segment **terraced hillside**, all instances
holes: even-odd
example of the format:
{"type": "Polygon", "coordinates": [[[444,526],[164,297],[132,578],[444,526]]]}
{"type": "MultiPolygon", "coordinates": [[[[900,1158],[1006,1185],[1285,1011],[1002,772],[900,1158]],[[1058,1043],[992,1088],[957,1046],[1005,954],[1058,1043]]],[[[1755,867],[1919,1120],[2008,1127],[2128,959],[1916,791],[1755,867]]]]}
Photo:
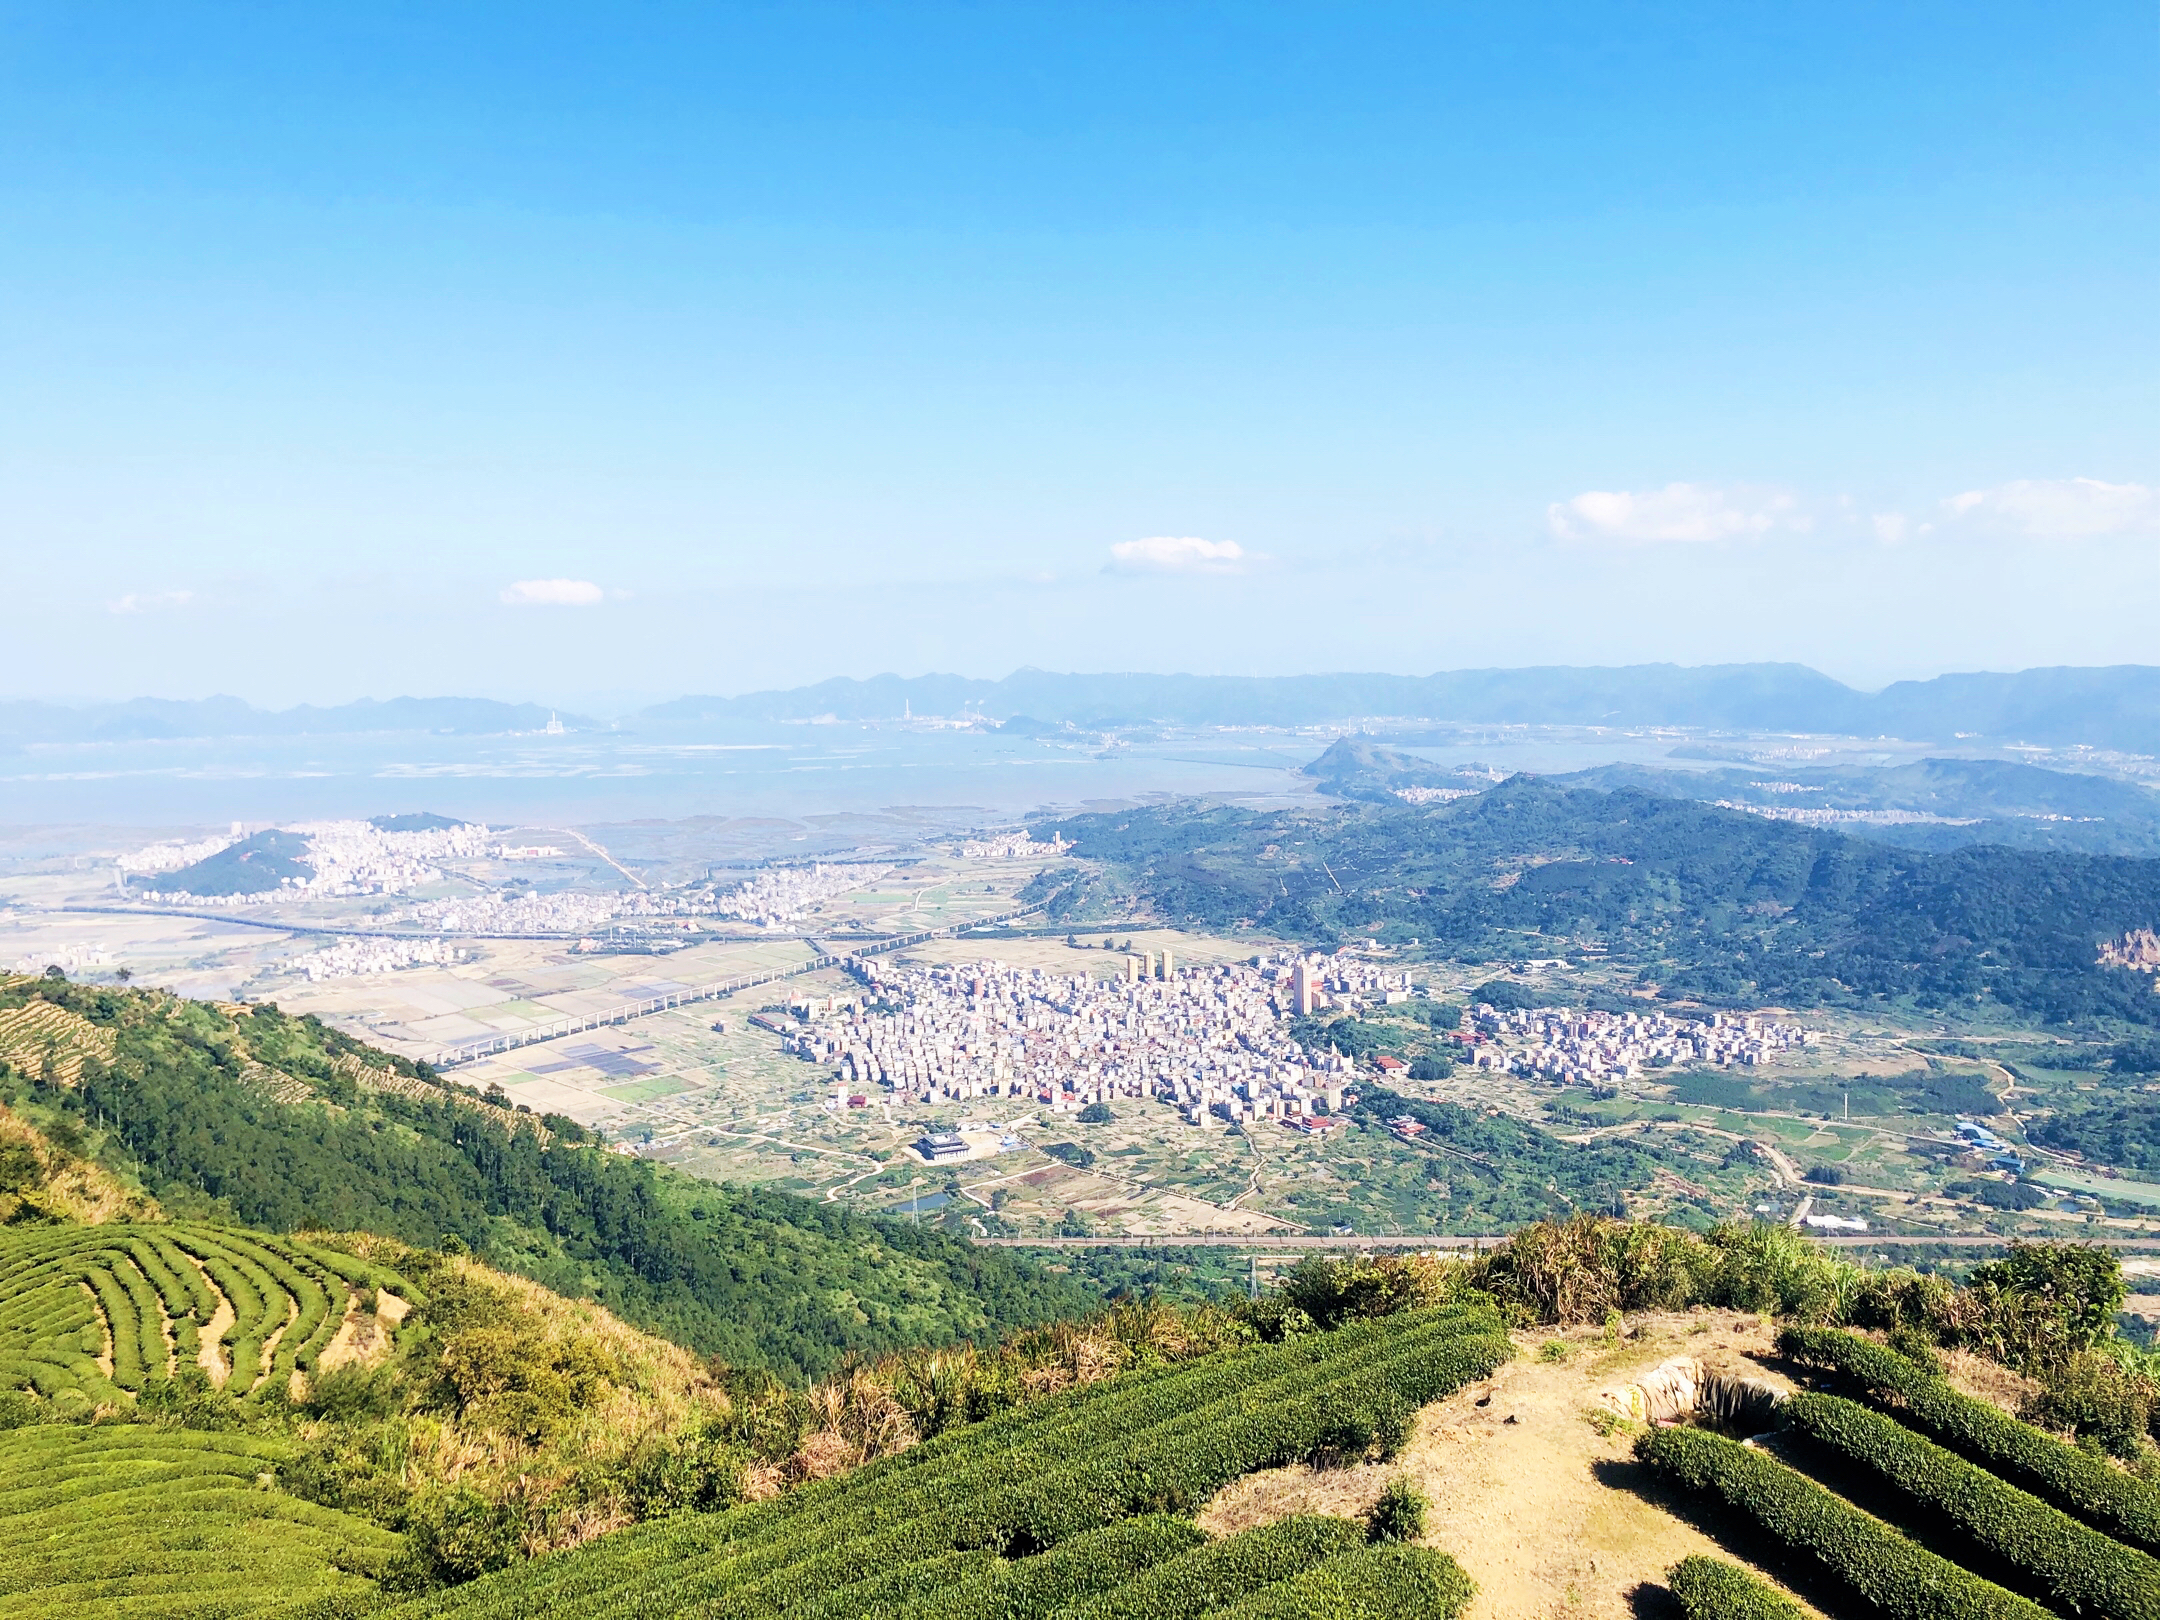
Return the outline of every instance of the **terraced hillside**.
{"type": "Polygon", "coordinates": [[[611,1151],[568,1118],[523,1113],[403,1059],[269,1006],[241,1007],[47,977],[0,976],[0,1099],[30,1122],[82,1141],[82,1153],[141,1191],[137,1209],[285,1234],[302,1230],[367,1231],[430,1249],[450,1239],[565,1296],[599,1300],[628,1321],[699,1351],[799,1380],[823,1376],[849,1358],[916,1346],[996,1342],[1013,1330],[1082,1315],[1102,1304],[1100,1293],[1004,1250],[978,1249],[952,1235],[771,1191],[711,1184],[611,1151]]]}
{"type": "Polygon", "coordinates": [[[199,1367],[231,1396],[250,1402],[290,1390],[294,1372],[311,1373],[363,1291],[386,1291],[408,1298],[414,1291],[400,1276],[353,1256],[225,1227],[196,1224],[62,1226],[11,1235],[0,1253],[0,1388],[33,1389],[64,1413],[118,1405],[185,1367],[199,1367]]]}
{"type": "Polygon", "coordinates": [[[366,1612],[380,1602],[376,1580],[396,1557],[403,1539],[360,1518],[293,1498],[266,1485],[284,1452],[276,1442],[241,1434],[209,1434],[132,1425],[91,1427],[41,1426],[0,1434],[0,1620],[70,1620],[74,1617],[127,1616],[135,1620],[242,1620],[327,1620],[366,1612]]]}
{"type": "MultiPolygon", "coordinates": [[[[2151,1620],[2160,1605],[2160,1489],[1948,1385],[1916,1363],[1856,1335],[1830,1330],[1792,1328],[1779,1337],[1780,1352],[1848,1393],[1803,1392],[1784,1404],[1777,1428],[1753,1447],[1698,1426],[1656,1430],[1641,1437],[1636,1454],[1759,1558],[1781,1569],[1830,1612],[2005,1620],[2074,1616],[2151,1620]]],[[[1693,1616],[1747,1613],[1730,1578],[1697,1571],[1675,1584],[1693,1616]]]]}
{"type": "Polygon", "coordinates": [[[1449,1558],[1420,1548],[1364,1546],[1347,1525],[1303,1521],[1209,1543],[1182,1518],[1231,1481],[1262,1467],[1400,1443],[1417,1408],[1489,1373],[1515,1353],[1495,1313],[1481,1308],[1451,1308],[1368,1322],[1091,1387],[953,1432],[835,1480],[713,1515],[665,1519],[387,1611],[403,1620],[477,1620],[546,1614],[559,1620],[780,1613],[818,1620],[871,1615],[1125,1617],[1453,1616],[1467,1599],[1470,1585],[1449,1558]]]}

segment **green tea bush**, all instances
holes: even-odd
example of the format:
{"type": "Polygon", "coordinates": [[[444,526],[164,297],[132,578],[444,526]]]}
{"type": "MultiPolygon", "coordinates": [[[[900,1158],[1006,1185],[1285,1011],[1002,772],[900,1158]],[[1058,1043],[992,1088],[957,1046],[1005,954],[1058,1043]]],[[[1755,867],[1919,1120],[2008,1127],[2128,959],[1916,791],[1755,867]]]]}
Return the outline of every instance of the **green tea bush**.
{"type": "Polygon", "coordinates": [[[1670,1589],[1688,1620],[1805,1620],[1805,1611],[1757,1577],[1733,1564],[1694,1554],[1675,1566],[1669,1578],[1670,1589]]]}
{"type": "Polygon", "coordinates": [[[400,1553],[400,1538],[367,1522],[263,1487],[262,1479],[282,1454],[278,1442],[254,1435],[196,1433],[145,1425],[32,1427],[0,1435],[0,1608],[13,1620],[49,1620],[88,1615],[127,1615],[133,1620],[197,1620],[210,1615],[258,1615],[275,1620],[357,1613],[377,1603],[375,1580],[392,1566],[400,1553]]]}
{"type": "Polygon", "coordinates": [[[307,1246],[260,1234],[198,1223],[155,1226],[66,1226],[7,1232],[0,1240],[0,1388],[30,1388],[83,1409],[118,1406],[195,1365],[203,1330],[227,1304],[234,1318],[219,1342],[228,1369],[224,1393],[256,1406],[284,1399],[294,1371],[310,1371],[338,1328],[353,1286],[344,1273],[358,1270],[379,1281],[387,1274],[341,1255],[335,1263],[307,1246]],[[110,1376],[98,1365],[101,1353],[110,1358],[110,1376]]]}
{"type": "MultiPolygon", "coordinates": [[[[1383,1427],[1382,1408],[1421,1404],[1496,1366],[1513,1352],[1492,1311],[1455,1308],[1386,1319],[1218,1355],[1072,1391],[1025,1412],[1006,1413],[769,1502],[644,1524],[552,1558],[508,1570],[393,1610],[402,1619],[508,1620],[543,1613],[566,1620],[655,1620],[693,1612],[706,1617],[866,1612],[871,1591],[915,1590],[914,1602],[944,1605],[1013,1597],[1066,1564],[1051,1554],[1124,1525],[1147,1524],[1145,1514],[1196,1503],[1248,1470],[1305,1456],[1332,1442],[1383,1427]],[[950,1560],[967,1552],[1005,1553],[1011,1563],[962,1571],[950,1560]],[[919,1588],[897,1572],[935,1564],[919,1588]]],[[[1137,1580],[1173,1583],[1183,1559],[1203,1560],[1219,1574],[1261,1554],[1197,1548],[1157,1564],[1137,1580]]],[[[1101,1603],[1113,1594],[1073,1592],[1059,1603],[1101,1603]]],[[[1188,1585],[1164,1584],[1162,1594],[1184,1593],[1199,1564],[1182,1564],[1188,1585]]]]}
{"type": "Polygon", "coordinates": [[[1194,1549],[1207,1539],[1188,1519],[1147,1514],[1081,1536],[1035,1556],[999,1564],[908,1606],[909,1620],[1037,1620],[1058,1608],[1111,1590],[1194,1549]]]}
{"type": "Polygon", "coordinates": [[[1436,1551],[1396,1544],[1370,1547],[1332,1558],[1295,1577],[1212,1614],[1222,1620],[1454,1620],[1476,1592],[1473,1582],[1449,1556],[1436,1551]]]}
{"type": "Polygon", "coordinates": [[[1752,1521],[1790,1551],[1851,1588],[1885,1614],[1904,1620],[2048,1620],[2048,1611],[1929,1552],[1791,1468],[1754,1449],[1700,1429],[1674,1428],[1650,1431],[1638,1439],[1635,1453],[1658,1473],[1687,1488],[1713,1496],[1752,1521]]]}
{"type": "Polygon", "coordinates": [[[2149,1620],[2160,1615],[2160,1561],[2116,1542],[2057,1509],[1865,1407],[1829,1394],[1802,1394],[1781,1409],[1786,1423],[1815,1443],[1871,1472],[1955,1525],[2024,1577],[2018,1585],[2060,1610],[2121,1620],[2149,1620]]]}
{"type": "Polygon", "coordinates": [[[1781,1356],[1833,1374],[1871,1395],[1899,1421],[2115,1539],[2160,1554],[2160,1489],[1958,1391],[1887,1349],[1851,1333],[1816,1329],[1787,1329],[1777,1341],[1781,1356]]]}
{"type": "Polygon", "coordinates": [[[1345,1519],[1315,1516],[1292,1516],[1268,1525],[1214,1541],[1161,1564],[1099,1596],[1056,1610],[1055,1620],[1177,1620],[1222,1608],[1255,1592],[1298,1575],[1324,1560],[1354,1550],[1364,1538],[1358,1528],[1345,1519]]]}

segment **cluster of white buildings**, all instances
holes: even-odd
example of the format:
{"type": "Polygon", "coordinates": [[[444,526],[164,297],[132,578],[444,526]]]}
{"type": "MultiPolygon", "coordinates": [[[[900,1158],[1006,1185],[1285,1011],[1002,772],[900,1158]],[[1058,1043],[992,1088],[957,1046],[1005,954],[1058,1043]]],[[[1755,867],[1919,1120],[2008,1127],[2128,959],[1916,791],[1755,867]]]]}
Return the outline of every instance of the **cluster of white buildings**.
{"type": "Polygon", "coordinates": [[[1368,1006],[1393,1004],[1410,999],[1413,993],[1409,974],[1339,953],[1332,956],[1305,956],[1274,960],[1257,958],[1251,966],[1285,1012],[1306,1016],[1331,1005],[1353,1013],[1368,1006]]]}
{"type": "Polygon", "coordinates": [[[1661,1013],[1616,1013],[1560,1007],[1502,1011],[1480,1002],[1469,1015],[1473,1032],[1487,1038],[1468,1059],[1474,1067],[1522,1074],[1563,1083],[1611,1084],[1639,1079],[1644,1069],[1690,1064],[1751,1065],[1768,1062],[1777,1054],[1817,1043],[1820,1034],[1758,1014],[1714,1014],[1706,1021],[1680,1021],[1661,1013]]]}
{"type": "MultiPolygon", "coordinates": [[[[307,840],[306,864],[314,870],[311,878],[285,878],[276,890],[254,895],[200,897],[178,890],[150,895],[160,901],[232,905],[284,900],[395,894],[442,879],[441,861],[472,858],[488,854],[487,828],[473,824],[405,831],[386,831],[358,819],[297,824],[286,830],[307,840]]],[[[247,831],[237,823],[229,836],[190,842],[170,841],[120,856],[116,862],[119,879],[183,870],[242,841],[247,831]]]]}
{"type": "Polygon", "coordinates": [[[894,1099],[934,1103],[1012,1096],[1059,1114],[1101,1103],[1156,1097],[1171,1102],[1191,1124],[1273,1117],[1323,1130],[1341,1117],[1350,1065],[1338,1055],[1307,1053],[1289,1036],[1280,989],[1252,965],[1179,969],[1165,952],[1126,959],[1124,977],[1103,980],[987,961],[955,966],[898,969],[868,958],[853,965],[871,995],[797,1004],[784,1044],[806,1060],[834,1066],[843,1105],[849,1088],[883,1087],[894,1099]]]}
{"type": "Polygon", "coordinates": [[[487,894],[424,902],[405,913],[403,918],[442,933],[535,934],[581,934],[608,922],[618,906],[615,896],[563,892],[513,895],[487,894]]]}
{"type": "Polygon", "coordinates": [[[19,974],[40,975],[50,966],[57,966],[71,976],[86,970],[100,969],[111,965],[111,956],[104,948],[91,944],[70,944],[50,947],[39,953],[23,956],[15,962],[13,971],[19,974]]]}
{"type": "MultiPolygon", "coordinates": [[[[1847,809],[1790,805],[1763,805],[1723,799],[1714,802],[1717,807],[1741,811],[1767,819],[1819,826],[1857,823],[1869,825],[1933,825],[1966,826],[1976,824],[1978,818],[1954,818],[1927,812],[1896,809],[1847,809]]],[[[1789,785],[1779,784],[1779,791],[1789,785]]]]}
{"type": "Polygon", "coordinates": [[[392,939],[368,938],[346,940],[293,961],[292,968],[312,982],[393,972],[417,966],[448,966],[467,959],[467,954],[442,939],[392,939]]]}
{"type": "Polygon", "coordinates": [[[118,856],[115,864],[122,881],[132,875],[153,875],[183,869],[220,852],[242,838],[241,828],[236,823],[231,835],[192,841],[174,840],[161,842],[118,856]]]}
{"type": "Polygon", "coordinates": [[[353,896],[400,893],[443,878],[440,861],[483,857],[489,849],[487,827],[474,824],[406,831],[383,831],[364,821],[334,821],[300,825],[293,829],[309,838],[309,861],[317,875],[304,885],[308,896],[353,896]]]}
{"type": "Polygon", "coordinates": [[[784,926],[834,898],[876,882],[892,870],[890,864],[826,865],[821,863],[805,868],[781,868],[752,877],[712,908],[720,916],[732,917],[766,927],[784,926]]]}
{"type": "Polygon", "coordinates": [[[1021,830],[961,841],[958,854],[967,859],[1025,859],[1061,856],[1070,845],[1057,832],[1049,842],[1036,841],[1028,831],[1021,830]]]}

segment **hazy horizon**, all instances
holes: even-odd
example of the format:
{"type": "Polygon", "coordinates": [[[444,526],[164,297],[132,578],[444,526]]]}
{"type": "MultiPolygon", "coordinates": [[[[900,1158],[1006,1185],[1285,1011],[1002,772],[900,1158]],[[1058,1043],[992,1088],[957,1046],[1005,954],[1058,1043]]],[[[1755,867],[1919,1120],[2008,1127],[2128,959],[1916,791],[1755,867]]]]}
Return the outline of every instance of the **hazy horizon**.
{"type": "Polygon", "coordinates": [[[1270,680],[1388,678],[1417,679],[1466,674],[1515,674],[1551,670],[1582,672],[1664,669],[1698,672],[1754,666],[1800,669],[1836,682],[1862,697],[1878,695],[1892,686],[1963,676],[2010,676],[2059,670],[2160,669],[2160,661],[2076,662],[2008,668],[1943,668],[1872,683],[1858,683],[1804,662],[1756,660],[1710,663],[1647,659],[1624,665],[1563,663],[1444,666],[1423,669],[1374,667],[1280,671],[1163,669],[1055,669],[1028,663],[985,674],[952,668],[832,673],[785,685],[745,685],[731,689],[622,689],[585,693],[542,688],[539,695],[518,689],[440,691],[383,689],[273,703],[240,691],[131,692],[108,695],[73,692],[0,690],[0,703],[33,703],[80,709],[147,701],[186,704],[236,700],[268,715],[305,707],[324,709],[400,701],[474,701],[553,708],[599,719],[624,718],[648,708],[691,697],[740,698],[762,694],[807,691],[836,682],[914,682],[947,679],[993,683],[1026,674],[1075,679],[1101,678],[1270,680]]]}

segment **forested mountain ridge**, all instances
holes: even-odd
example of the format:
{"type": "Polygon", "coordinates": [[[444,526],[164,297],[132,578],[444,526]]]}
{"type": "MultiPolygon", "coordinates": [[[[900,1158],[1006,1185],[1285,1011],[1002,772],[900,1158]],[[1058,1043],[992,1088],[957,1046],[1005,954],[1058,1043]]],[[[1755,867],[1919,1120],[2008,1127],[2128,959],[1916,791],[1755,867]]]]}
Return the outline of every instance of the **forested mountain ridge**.
{"type": "Polygon", "coordinates": [[[2160,856],[2160,792],[2138,783],[1999,760],[1932,757],[1899,766],[1779,767],[1769,781],[1761,764],[1709,769],[1665,769],[1612,763],[1553,779],[1560,785],[1608,790],[1636,788],[1668,796],[1754,808],[1805,821],[1810,813],[1875,812],[1876,820],[1840,820],[1835,831],[1932,852],[1983,844],[2130,856],[2160,856]]]}
{"type": "Polygon", "coordinates": [[[1257,813],[1201,802],[1069,818],[1055,828],[1102,871],[1089,903],[1119,894],[1167,919],[1218,928],[1260,927],[1320,946],[1369,935],[1494,957],[1598,949],[1677,990],[1802,1004],[1885,996],[1931,1006],[1989,1001],[2028,1017],[2160,1022],[2151,977],[2098,964],[2101,942],[2160,923],[2160,861],[1981,847],[1933,855],[1631,789],[1602,792],[1519,776],[1477,796],[1431,807],[1374,804],[1257,813]]]}
{"type": "Polygon", "coordinates": [[[1082,1313],[1099,1302],[1093,1294],[1000,1250],[979,1250],[954,1237],[774,1192],[710,1184],[610,1150],[563,1117],[536,1118],[441,1083],[428,1070],[276,1009],[193,1002],[156,992],[83,987],[52,977],[0,981],[0,1016],[31,1032],[6,1046],[0,1092],[153,1195],[172,1216],[232,1220],[271,1231],[360,1230],[431,1248],[451,1238],[498,1265],[570,1296],[595,1298],[635,1324],[697,1350],[798,1378],[824,1373],[846,1356],[912,1345],[993,1340],[1015,1328],[1082,1313]]]}
{"type": "Polygon", "coordinates": [[[2135,665],[2037,668],[2017,672],[1950,674],[1863,693],[1801,664],[1755,663],[1722,665],[1555,666],[1451,670],[1420,676],[1353,672],[1273,677],[1054,672],[1025,668],[996,681],[941,674],[832,679],[807,687],[732,696],[687,696],[645,709],[635,719],[663,724],[816,718],[871,720],[971,709],[1001,720],[1019,715],[1092,727],[1139,723],[1303,726],[1378,715],[1449,723],[1701,727],[1729,730],[1826,733],[1948,743],[1955,737],[2160,751],[2160,669],[2135,665]]]}

